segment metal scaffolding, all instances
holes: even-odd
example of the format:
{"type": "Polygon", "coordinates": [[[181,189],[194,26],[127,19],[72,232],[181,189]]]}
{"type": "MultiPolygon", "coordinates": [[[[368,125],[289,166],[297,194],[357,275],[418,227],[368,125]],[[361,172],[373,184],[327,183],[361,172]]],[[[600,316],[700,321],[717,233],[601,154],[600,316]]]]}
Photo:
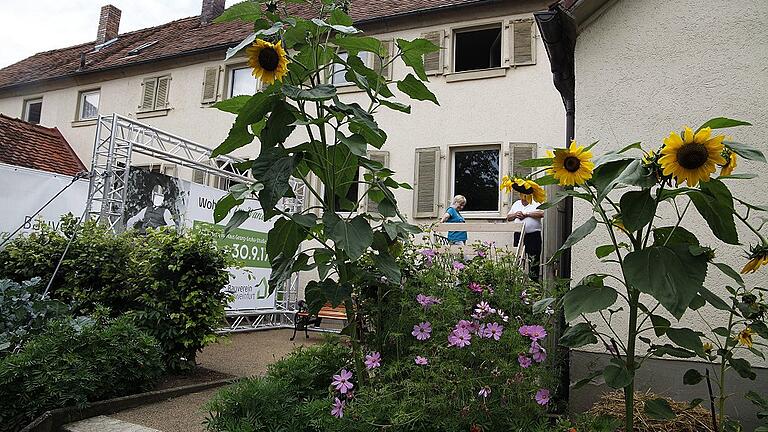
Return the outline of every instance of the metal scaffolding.
{"type": "MultiPolygon", "coordinates": [[[[88,213],[90,217],[106,225],[115,232],[125,230],[123,216],[132,157],[136,154],[149,156],[158,160],[197,170],[226,179],[244,183],[251,183],[255,181],[248,170],[240,170],[237,165],[245,160],[225,154],[210,158],[213,149],[118,114],[99,115],[94,145],[90,180],[88,213]]],[[[240,331],[248,329],[279,327],[291,324],[298,296],[298,277],[294,276],[276,291],[275,310],[247,310],[227,311],[227,327],[221,331],[240,331]]],[[[279,205],[286,211],[297,212],[303,208],[304,198],[304,183],[290,179],[296,197],[283,199],[279,205]]]]}

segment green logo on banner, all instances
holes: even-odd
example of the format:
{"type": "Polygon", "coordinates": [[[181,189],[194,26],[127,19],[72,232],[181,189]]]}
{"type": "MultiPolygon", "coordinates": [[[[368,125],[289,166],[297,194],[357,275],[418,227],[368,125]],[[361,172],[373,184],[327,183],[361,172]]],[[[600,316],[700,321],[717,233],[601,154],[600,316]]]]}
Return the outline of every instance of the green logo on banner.
{"type": "Polygon", "coordinates": [[[193,228],[205,230],[216,236],[216,241],[219,248],[226,248],[239,266],[244,267],[271,268],[266,250],[267,233],[238,228],[232,229],[226,237],[224,235],[225,226],[200,221],[193,221],[193,228]]]}

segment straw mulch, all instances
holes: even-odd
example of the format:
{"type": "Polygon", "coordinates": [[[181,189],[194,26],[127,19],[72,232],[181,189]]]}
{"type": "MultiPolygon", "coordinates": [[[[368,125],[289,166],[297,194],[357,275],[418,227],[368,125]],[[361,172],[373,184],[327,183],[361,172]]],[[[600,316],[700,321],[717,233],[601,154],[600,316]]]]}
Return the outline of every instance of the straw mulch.
{"type": "MultiPolygon", "coordinates": [[[[658,420],[650,418],[644,412],[645,402],[660,397],[649,392],[645,393],[636,392],[634,410],[635,432],[717,432],[712,428],[710,412],[701,406],[689,409],[689,403],[680,403],[664,397],[677,415],[674,420],[658,420]]],[[[604,394],[598,402],[589,410],[590,414],[597,416],[609,416],[620,419],[623,425],[625,411],[623,391],[617,391],[604,394]]]]}

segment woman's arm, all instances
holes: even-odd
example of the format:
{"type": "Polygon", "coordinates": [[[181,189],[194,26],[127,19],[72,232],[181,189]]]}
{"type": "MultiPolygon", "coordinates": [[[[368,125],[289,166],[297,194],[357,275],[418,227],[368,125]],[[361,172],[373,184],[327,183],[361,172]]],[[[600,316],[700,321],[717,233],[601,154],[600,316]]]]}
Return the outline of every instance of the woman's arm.
{"type": "Polygon", "coordinates": [[[444,223],[452,216],[447,212],[440,218],[439,223],[444,223]]]}

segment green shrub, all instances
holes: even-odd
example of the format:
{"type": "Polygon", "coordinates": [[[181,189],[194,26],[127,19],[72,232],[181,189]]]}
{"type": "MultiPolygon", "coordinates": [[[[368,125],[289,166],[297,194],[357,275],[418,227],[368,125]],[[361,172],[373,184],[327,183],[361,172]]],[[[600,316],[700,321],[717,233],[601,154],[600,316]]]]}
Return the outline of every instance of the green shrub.
{"type": "Polygon", "coordinates": [[[169,369],[180,370],[193,366],[196,352],[215,339],[215,330],[222,321],[227,294],[220,292],[228,282],[227,259],[224,253],[217,250],[213,239],[195,230],[182,235],[171,229],[150,230],[145,236],[131,231],[116,235],[95,222],[87,222],[78,228],[72,218],[64,218],[59,231],[43,226],[41,230],[14,240],[0,252],[0,278],[7,278],[19,282],[37,276],[47,283],[69,239],[77,233],[51,287],[50,297],[71,305],[75,315],[89,315],[106,310],[112,318],[132,314],[138,326],[147,331],[161,343],[165,354],[165,361],[169,369]]]}
{"type": "Polygon", "coordinates": [[[125,319],[119,319],[108,324],[98,324],[86,319],[50,322],[44,333],[30,340],[19,353],[10,355],[0,361],[0,430],[17,430],[47,410],[130,394],[150,389],[163,373],[162,353],[157,341],[125,319]]]}
{"type": "Polygon", "coordinates": [[[340,344],[338,339],[329,337],[324,344],[307,348],[299,347],[293,353],[269,366],[267,376],[244,380],[232,386],[222,389],[206,407],[210,413],[206,421],[209,430],[233,432],[246,431],[311,431],[322,430],[313,427],[317,420],[326,415],[329,409],[327,401],[329,378],[349,361],[351,352],[349,348],[340,344]],[[306,408],[311,405],[315,410],[306,408]]]}
{"type": "Polygon", "coordinates": [[[6,279],[0,280],[0,358],[4,355],[15,350],[30,338],[36,335],[43,330],[47,321],[52,318],[68,315],[68,306],[58,301],[43,298],[34,286],[40,283],[39,277],[21,284],[6,279]]]}

